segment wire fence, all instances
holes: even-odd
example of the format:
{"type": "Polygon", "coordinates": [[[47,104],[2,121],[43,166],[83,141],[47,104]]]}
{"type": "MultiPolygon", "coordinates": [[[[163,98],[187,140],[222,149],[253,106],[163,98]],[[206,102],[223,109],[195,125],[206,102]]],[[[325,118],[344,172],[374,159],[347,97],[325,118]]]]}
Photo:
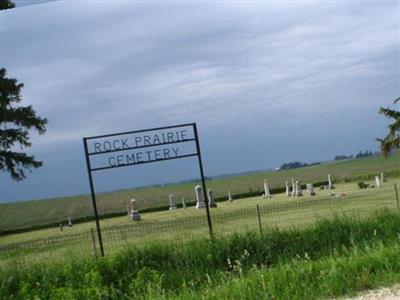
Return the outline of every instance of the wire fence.
{"type": "MultiPolygon", "coordinates": [[[[211,220],[215,237],[222,236],[254,230],[265,232],[274,228],[286,229],[295,227],[297,228],[309,226],[320,220],[332,218],[343,215],[358,218],[365,218],[380,210],[400,211],[399,200],[396,183],[392,186],[387,186],[379,188],[363,190],[347,194],[336,194],[328,196],[302,197],[290,197],[285,201],[275,202],[266,200],[259,204],[244,205],[247,199],[236,200],[221,208],[211,209],[211,220]],[[238,204],[236,209],[235,202],[238,204]]],[[[180,243],[199,238],[209,236],[206,214],[196,216],[190,215],[172,220],[137,221],[127,225],[111,226],[103,229],[102,232],[105,254],[109,255],[129,246],[141,247],[154,242],[166,241],[170,243],[180,243]]],[[[96,232],[91,228],[74,234],[63,234],[53,237],[6,244],[0,246],[0,268],[10,266],[14,267],[27,266],[35,262],[60,261],[74,259],[98,258],[100,254],[98,241],[96,232]]],[[[188,208],[185,210],[195,210],[195,208],[188,208]]]]}

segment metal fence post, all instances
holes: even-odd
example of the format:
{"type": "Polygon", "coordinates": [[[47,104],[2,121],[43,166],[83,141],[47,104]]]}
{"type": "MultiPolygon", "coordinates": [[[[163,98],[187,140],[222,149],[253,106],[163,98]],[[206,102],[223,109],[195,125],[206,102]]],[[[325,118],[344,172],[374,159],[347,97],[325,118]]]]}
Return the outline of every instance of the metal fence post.
{"type": "Polygon", "coordinates": [[[394,183],[395,199],[396,197],[397,210],[400,211],[400,207],[399,198],[397,185],[398,184],[394,183]]]}
{"type": "Polygon", "coordinates": [[[260,209],[258,204],[256,205],[257,211],[258,221],[260,234],[262,234],[262,226],[261,222],[260,209]]]}
{"type": "Polygon", "coordinates": [[[93,245],[94,256],[96,261],[98,260],[96,245],[95,236],[93,228],[91,228],[91,234],[93,245]]]}

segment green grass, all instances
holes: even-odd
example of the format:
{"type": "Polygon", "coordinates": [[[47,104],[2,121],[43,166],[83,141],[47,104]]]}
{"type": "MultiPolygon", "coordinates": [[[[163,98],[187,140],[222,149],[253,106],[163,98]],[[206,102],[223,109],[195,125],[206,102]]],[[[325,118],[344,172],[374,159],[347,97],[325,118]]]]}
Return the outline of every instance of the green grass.
{"type": "Polygon", "coordinates": [[[217,236],[213,243],[206,238],[179,244],[162,242],[148,244],[142,247],[130,247],[102,259],[98,262],[80,257],[78,253],[67,262],[31,265],[29,268],[4,270],[0,275],[0,299],[149,299],[153,298],[206,299],[255,299],[266,298],[289,299],[309,299],[342,295],[384,284],[389,284],[400,280],[400,258],[399,254],[400,215],[396,213],[383,212],[367,219],[349,218],[337,218],[318,222],[313,226],[302,229],[269,229],[263,234],[253,231],[227,236],[217,236]]]}
{"type": "MultiPolygon", "coordinates": [[[[215,197],[226,197],[229,189],[234,195],[258,191],[261,195],[263,179],[268,178],[272,189],[283,187],[285,181],[294,178],[300,179],[303,183],[326,180],[328,172],[332,174],[334,179],[339,182],[346,182],[352,180],[365,180],[370,179],[381,172],[385,172],[390,177],[400,176],[400,153],[387,160],[381,157],[372,157],[319,165],[292,170],[258,173],[242,176],[212,180],[207,183],[208,187],[214,190],[215,197]]],[[[28,228],[34,226],[42,226],[46,224],[55,224],[61,222],[66,222],[67,217],[71,216],[75,219],[83,218],[92,216],[92,206],[89,194],[71,197],[2,204],[0,206],[0,232],[20,228],[28,228]]],[[[140,209],[144,210],[168,206],[168,194],[175,194],[179,202],[182,196],[189,202],[194,202],[194,183],[175,184],[158,187],[139,188],[98,194],[98,203],[100,215],[107,215],[125,212],[129,199],[136,198],[140,209]]]]}
{"type": "MultiPolygon", "coordinates": [[[[280,195],[268,200],[257,197],[237,200],[232,203],[226,202],[219,203],[219,208],[211,210],[214,233],[220,236],[251,230],[259,230],[256,205],[260,205],[260,212],[261,230],[267,230],[273,228],[300,228],[309,226],[319,220],[332,218],[338,215],[353,216],[359,218],[366,218],[378,210],[387,209],[395,212],[397,208],[393,187],[393,181],[388,181],[383,188],[359,190],[355,183],[338,184],[335,191],[338,195],[345,191],[346,197],[330,197],[325,190],[318,190],[318,197],[305,196],[300,198],[288,198],[284,195],[280,195]]],[[[208,228],[205,214],[205,210],[198,210],[193,208],[147,213],[142,214],[142,222],[132,222],[125,216],[101,221],[103,240],[106,254],[110,255],[129,245],[143,246],[154,241],[173,241],[180,242],[202,237],[208,237],[208,228]]],[[[81,256],[93,257],[94,253],[90,228],[95,226],[92,221],[75,225],[60,232],[58,228],[46,229],[4,236],[0,237],[0,266],[6,264],[28,264],[34,261],[62,260],[74,253],[79,252],[81,256]]]]}
{"type": "Polygon", "coordinates": [[[186,287],[182,292],[176,295],[169,295],[162,291],[157,293],[157,288],[150,286],[148,290],[154,294],[150,298],[157,299],[250,299],[316,299],[337,297],[345,295],[355,296],[357,292],[394,284],[400,282],[400,244],[395,244],[388,246],[380,246],[373,248],[356,249],[348,256],[333,256],[316,261],[302,260],[297,259],[294,263],[282,263],[273,268],[254,268],[245,275],[232,278],[228,277],[222,284],[198,291],[194,291],[186,287]]]}

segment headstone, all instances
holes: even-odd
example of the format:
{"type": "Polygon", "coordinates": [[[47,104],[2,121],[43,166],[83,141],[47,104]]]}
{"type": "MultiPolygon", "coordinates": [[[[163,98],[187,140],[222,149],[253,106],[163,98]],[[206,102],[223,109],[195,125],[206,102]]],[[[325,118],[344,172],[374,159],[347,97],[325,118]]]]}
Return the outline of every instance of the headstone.
{"type": "Polygon", "coordinates": [[[375,176],[375,183],[376,187],[381,187],[381,183],[380,178],[379,176],[375,176]]]}
{"type": "Polygon", "coordinates": [[[136,199],[131,199],[130,202],[130,219],[133,220],[141,220],[141,217],[137,208],[136,199]]]}
{"type": "Polygon", "coordinates": [[[137,208],[136,199],[131,199],[130,202],[130,209],[133,210],[137,210],[137,208]]]}
{"type": "Polygon", "coordinates": [[[290,189],[287,179],[285,182],[286,190],[286,192],[285,193],[287,197],[290,197],[291,196],[290,189]]]}
{"type": "Polygon", "coordinates": [[[61,233],[63,230],[63,225],[62,222],[59,226],[61,233]]]}
{"type": "Polygon", "coordinates": [[[72,220],[70,216],[68,218],[68,226],[71,227],[72,227],[73,223],[72,225],[72,220]]]}
{"type": "Polygon", "coordinates": [[[186,207],[185,199],[186,198],[182,197],[182,208],[185,209],[186,207]]]}
{"type": "Polygon", "coordinates": [[[296,186],[295,181],[296,180],[292,179],[292,196],[294,197],[296,194],[296,186]]]}
{"type": "Polygon", "coordinates": [[[381,186],[382,186],[384,181],[385,181],[384,177],[384,173],[382,173],[380,174],[380,178],[381,186]]]}
{"type": "Polygon", "coordinates": [[[175,210],[176,208],[176,203],[175,196],[174,194],[170,194],[169,197],[169,202],[170,206],[169,210],[175,210]]]}
{"type": "Polygon", "coordinates": [[[329,190],[334,189],[334,186],[332,181],[331,174],[328,174],[328,188],[329,190]]]}
{"type": "Polygon", "coordinates": [[[301,188],[300,181],[296,181],[295,184],[296,188],[296,192],[295,196],[299,197],[303,196],[302,190],[301,188]]]}
{"type": "Polygon", "coordinates": [[[213,192],[211,189],[208,189],[208,196],[209,206],[210,208],[214,208],[217,207],[217,204],[216,204],[213,192]]]}
{"type": "Polygon", "coordinates": [[[272,198],[271,194],[270,193],[269,185],[266,179],[264,181],[264,198],[272,198]]]}
{"type": "Polygon", "coordinates": [[[233,198],[230,191],[228,191],[228,200],[229,202],[233,202],[233,198]]]}
{"type": "Polygon", "coordinates": [[[309,195],[313,196],[317,194],[314,192],[314,188],[312,183],[307,183],[306,185],[308,193],[309,193],[309,195]]]}
{"type": "Polygon", "coordinates": [[[200,185],[196,185],[195,188],[196,199],[197,203],[196,204],[196,208],[204,208],[206,206],[205,203],[203,190],[201,186],[200,185]]]}

